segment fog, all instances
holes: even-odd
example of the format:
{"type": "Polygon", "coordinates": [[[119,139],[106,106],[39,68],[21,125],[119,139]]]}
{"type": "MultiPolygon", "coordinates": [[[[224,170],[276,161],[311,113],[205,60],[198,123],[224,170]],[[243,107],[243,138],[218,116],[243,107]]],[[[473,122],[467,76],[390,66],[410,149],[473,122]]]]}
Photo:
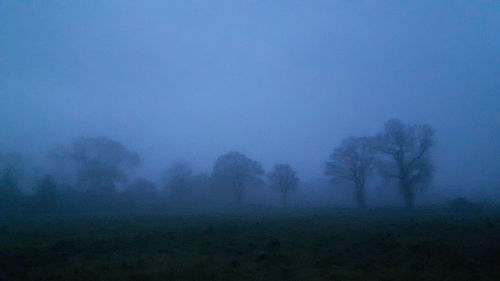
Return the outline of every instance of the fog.
{"type": "MultiPolygon", "coordinates": [[[[0,1],[0,153],[16,152],[28,156],[37,168],[45,172],[47,151],[59,144],[69,144],[80,137],[105,137],[119,142],[142,159],[131,179],[146,178],[163,187],[167,169],[176,161],[182,160],[190,164],[195,173],[211,174],[217,157],[235,150],[262,164],[266,174],[277,164],[290,164],[301,181],[298,194],[311,201],[329,202],[315,187],[329,184],[324,168],[329,156],[344,138],[351,136],[373,136],[382,131],[387,120],[398,118],[406,124],[426,124],[435,129],[435,143],[431,153],[436,173],[426,196],[438,193],[440,197],[465,196],[481,200],[500,198],[500,39],[498,32],[500,9],[497,1],[289,1],[285,4],[275,1],[0,1]]],[[[384,203],[383,192],[379,192],[380,179],[368,183],[369,199],[384,203]]],[[[324,186],[327,195],[335,201],[335,192],[324,186]]],[[[276,199],[264,198],[263,204],[276,199]]]]}

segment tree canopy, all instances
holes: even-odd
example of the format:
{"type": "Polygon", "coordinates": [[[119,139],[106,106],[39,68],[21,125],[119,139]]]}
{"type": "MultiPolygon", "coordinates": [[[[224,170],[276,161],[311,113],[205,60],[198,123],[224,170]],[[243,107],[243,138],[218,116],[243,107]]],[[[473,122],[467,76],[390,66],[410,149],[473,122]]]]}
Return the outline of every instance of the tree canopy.
{"type": "Polygon", "coordinates": [[[434,131],[429,125],[412,125],[406,124],[396,119],[392,119],[385,124],[384,131],[377,136],[377,143],[378,149],[384,157],[380,163],[380,168],[382,173],[385,177],[397,180],[400,191],[404,198],[406,205],[410,207],[414,205],[416,187],[426,185],[431,181],[433,173],[433,168],[430,156],[430,152],[434,142],[434,131]]]}
{"type": "Polygon", "coordinates": [[[212,175],[216,183],[229,187],[234,193],[238,204],[241,205],[245,187],[251,184],[256,184],[262,181],[260,177],[264,174],[264,171],[259,163],[238,152],[230,152],[220,156],[217,160],[216,160],[212,171],[212,175]]]}

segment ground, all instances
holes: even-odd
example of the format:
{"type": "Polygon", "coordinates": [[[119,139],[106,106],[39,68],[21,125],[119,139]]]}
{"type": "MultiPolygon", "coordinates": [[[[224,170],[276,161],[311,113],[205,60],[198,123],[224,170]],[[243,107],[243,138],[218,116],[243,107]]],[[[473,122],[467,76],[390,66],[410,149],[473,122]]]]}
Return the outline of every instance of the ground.
{"type": "Polygon", "coordinates": [[[406,211],[395,210],[320,210],[219,214],[115,215],[83,216],[51,216],[0,219],[0,280],[136,280],[140,281],[157,280],[309,280],[408,280],[500,280],[500,215],[496,213],[483,214],[461,214],[445,212],[406,211]]]}

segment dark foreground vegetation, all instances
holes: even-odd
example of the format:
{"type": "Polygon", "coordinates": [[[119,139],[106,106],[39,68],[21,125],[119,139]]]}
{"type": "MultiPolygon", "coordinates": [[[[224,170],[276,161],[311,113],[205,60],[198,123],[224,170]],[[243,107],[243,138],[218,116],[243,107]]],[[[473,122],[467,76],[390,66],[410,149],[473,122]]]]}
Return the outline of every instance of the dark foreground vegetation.
{"type": "Polygon", "coordinates": [[[2,218],[0,222],[0,280],[222,280],[454,280],[500,280],[500,213],[496,211],[473,211],[455,212],[439,210],[424,210],[381,209],[360,211],[346,210],[334,210],[242,211],[236,214],[196,214],[84,216],[57,216],[2,218]]]}

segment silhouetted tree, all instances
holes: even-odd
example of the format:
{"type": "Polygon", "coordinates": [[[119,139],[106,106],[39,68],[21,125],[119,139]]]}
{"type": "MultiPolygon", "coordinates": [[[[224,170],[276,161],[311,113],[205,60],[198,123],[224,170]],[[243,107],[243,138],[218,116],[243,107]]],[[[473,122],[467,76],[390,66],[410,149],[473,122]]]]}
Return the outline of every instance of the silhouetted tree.
{"type": "Polygon", "coordinates": [[[0,212],[8,212],[15,211],[20,204],[22,197],[19,186],[23,171],[22,162],[22,157],[17,154],[0,154],[0,212]]]}
{"type": "Polygon", "coordinates": [[[330,156],[330,161],[327,162],[326,169],[326,174],[333,177],[333,181],[348,181],[354,183],[355,197],[357,202],[360,207],[364,207],[366,202],[365,187],[367,180],[374,167],[375,150],[374,139],[367,137],[351,137],[343,140],[340,146],[336,148],[330,156]]]}
{"type": "Polygon", "coordinates": [[[433,168],[430,157],[430,150],[434,142],[434,131],[429,125],[407,125],[396,119],[391,119],[385,125],[384,131],[377,137],[379,151],[386,157],[380,163],[380,167],[382,172],[385,177],[396,179],[405,202],[408,207],[413,207],[415,199],[415,190],[417,186],[429,183],[432,177],[433,168]]]}
{"type": "Polygon", "coordinates": [[[121,183],[125,183],[127,179],[127,173],[137,166],[139,162],[139,157],[125,148],[121,143],[107,138],[81,138],[73,141],[71,152],[71,158],[76,168],[77,182],[78,186],[87,192],[90,197],[88,200],[92,201],[98,205],[108,205],[114,196],[116,191],[116,184],[121,183]]]}
{"type": "Polygon", "coordinates": [[[67,186],[75,184],[76,171],[74,162],[72,158],[71,146],[67,145],[60,144],[60,145],[55,146],[48,151],[46,155],[46,160],[48,160],[48,166],[51,176],[57,181],[59,186],[67,186]]]}
{"type": "Polygon", "coordinates": [[[211,182],[212,184],[212,178],[208,174],[200,173],[193,176],[192,183],[192,189],[193,197],[196,203],[196,207],[206,207],[213,203],[213,193],[210,192],[212,187],[211,182]]]}
{"type": "Polygon", "coordinates": [[[264,174],[264,171],[259,163],[238,152],[230,152],[219,157],[216,161],[213,168],[212,175],[215,182],[231,189],[235,196],[238,204],[241,205],[245,187],[250,184],[261,182],[260,176],[264,174]]]}
{"type": "Polygon", "coordinates": [[[171,197],[175,202],[174,205],[179,206],[183,206],[186,202],[186,196],[190,193],[190,189],[193,182],[193,173],[191,168],[189,164],[182,161],[178,161],[173,163],[171,167],[167,170],[167,178],[166,191],[170,193],[171,197]]]}
{"type": "Polygon", "coordinates": [[[18,182],[12,167],[6,167],[1,171],[0,180],[0,211],[12,211],[19,202],[21,198],[21,193],[18,187],[18,182]]]}
{"type": "Polygon", "coordinates": [[[281,193],[283,202],[283,206],[285,207],[287,206],[289,194],[295,190],[299,183],[299,179],[296,174],[294,170],[289,165],[285,164],[278,164],[280,165],[275,165],[273,170],[269,173],[268,177],[270,182],[270,185],[281,193]]]}
{"type": "Polygon", "coordinates": [[[39,182],[33,196],[33,206],[35,211],[39,213],[48,213],[56,211],[60,205],[60,195],[56,184],[50,175],[45,175],[39,182]]]}

